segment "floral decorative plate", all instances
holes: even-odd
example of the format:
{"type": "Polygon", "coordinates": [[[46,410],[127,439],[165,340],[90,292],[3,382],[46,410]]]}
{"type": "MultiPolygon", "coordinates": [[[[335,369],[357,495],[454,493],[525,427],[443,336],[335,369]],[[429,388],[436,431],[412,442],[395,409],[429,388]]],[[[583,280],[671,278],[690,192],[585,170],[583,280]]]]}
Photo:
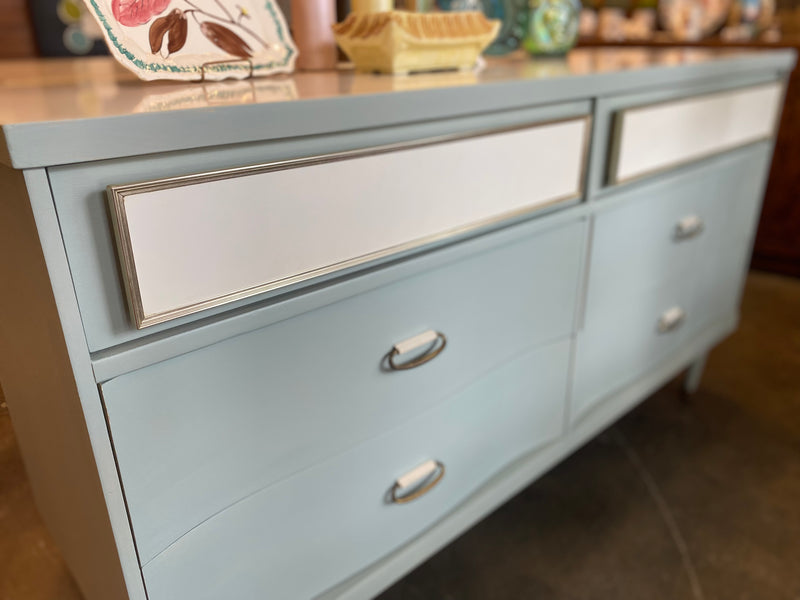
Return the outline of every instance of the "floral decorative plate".
{"type": "Polygon", "coordinates": [[[298,52],[289,35],[287,24],[276,3],[270,0],[84,0],[100,26],[109,48],[119,62],[143,79],[215,80],[291,72],[298,52]]]}

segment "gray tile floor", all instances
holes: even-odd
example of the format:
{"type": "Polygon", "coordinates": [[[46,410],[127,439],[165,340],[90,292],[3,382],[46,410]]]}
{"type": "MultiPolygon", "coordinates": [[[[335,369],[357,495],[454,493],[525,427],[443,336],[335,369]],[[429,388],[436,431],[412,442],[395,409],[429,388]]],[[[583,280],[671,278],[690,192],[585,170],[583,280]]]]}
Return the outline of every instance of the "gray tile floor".
{"type": "MultiPolygon", "coordinates": [[[[755,273],[749,276],[740,330],[713,352],[699,392],[687,402],[681,400],[678,382],[671,383],[386,592],[380,600],[565,599],[800,600],[800,281],[755,273]]],[[[0,600],[80,600],[80,595],[37,516],[7,413],[0,407],[0,600]]]]}

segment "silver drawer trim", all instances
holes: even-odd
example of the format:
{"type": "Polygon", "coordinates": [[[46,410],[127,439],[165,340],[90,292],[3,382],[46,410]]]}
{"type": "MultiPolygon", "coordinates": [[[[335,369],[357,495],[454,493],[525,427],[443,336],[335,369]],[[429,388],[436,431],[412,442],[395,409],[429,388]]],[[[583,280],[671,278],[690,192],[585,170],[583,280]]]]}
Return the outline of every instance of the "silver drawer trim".
{"type": "Polygon", "coordinates": [[[460,236],[476,230],[539,211],[548,206],[581,198],[584,194],[588,153],[591,137],[592,116],[588,114],[463,134],[452,134],[413,141],[273,162],[121,185],[108,185],[107,194],[114,234],[128,305],[136,328],[140,329],[250,297],[389,256],[460,236]],[[555,198],[547,202],[501,214],[483,220],[329,265],[157,314],[146,315],[144,311],[129,232],[125,206],[126,196],[209,182],[341,161],[504,133],[581,120],[585,122],[585,128],[577,193],[555,198]]]}

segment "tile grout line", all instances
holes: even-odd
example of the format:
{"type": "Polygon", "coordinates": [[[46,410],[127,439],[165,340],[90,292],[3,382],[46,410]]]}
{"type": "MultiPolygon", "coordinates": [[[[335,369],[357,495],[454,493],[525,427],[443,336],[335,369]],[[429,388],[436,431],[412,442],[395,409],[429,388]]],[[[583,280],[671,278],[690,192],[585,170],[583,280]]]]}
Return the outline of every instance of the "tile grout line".
{"type": "Polygon", "coordinates": [[[637,472],[657,507],[678,551],[692,590],[692,594],[695,600],[706,600],[686,542],[678,526],[674,516],[655,479],[647,468],[639,455],[616,424],[613,428],[613,438],[625,453],[629,461],[637,472]]]}

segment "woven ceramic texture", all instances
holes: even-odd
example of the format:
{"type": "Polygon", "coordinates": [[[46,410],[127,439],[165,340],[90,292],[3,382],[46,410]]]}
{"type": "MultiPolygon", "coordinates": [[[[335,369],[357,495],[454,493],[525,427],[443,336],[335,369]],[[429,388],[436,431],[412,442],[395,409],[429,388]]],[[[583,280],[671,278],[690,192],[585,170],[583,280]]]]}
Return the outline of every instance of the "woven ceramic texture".
{"type": "Polygon", "coordinates": [[[389,73],[404,73],[445,69],[468,69],[474,66],[479,55],[495,38],[500,28],[500,21],[487,19],[481,12],[445,13],[414,13],[398,11],[379,13],[353,13],[343,22],[334,26],[334,32],[338,43],[359,70],[389,73]]]}

